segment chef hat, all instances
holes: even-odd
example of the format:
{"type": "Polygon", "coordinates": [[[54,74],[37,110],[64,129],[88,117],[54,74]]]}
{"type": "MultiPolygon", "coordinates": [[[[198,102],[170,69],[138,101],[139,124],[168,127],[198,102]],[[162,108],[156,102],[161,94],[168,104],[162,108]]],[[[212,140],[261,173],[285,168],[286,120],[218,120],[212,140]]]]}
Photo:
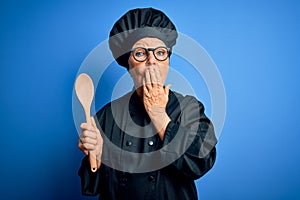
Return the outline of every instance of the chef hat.
{"type": "Polygon", "coordinates": [[[167,16],[162,12],[158,10],[151,8],[137,8],[129,11],[122,16],[113,26],[110,32],[109,45],[111,51],[118,64],[127,68],[129,67],[128,62],[129,55],[131,50],[134,43],[143,38],[148,37],[154,37],[159,39],[163,41],[167,47],[171,49],[175,45],[178,34],[176,30],[175,26],[167,16]]]}

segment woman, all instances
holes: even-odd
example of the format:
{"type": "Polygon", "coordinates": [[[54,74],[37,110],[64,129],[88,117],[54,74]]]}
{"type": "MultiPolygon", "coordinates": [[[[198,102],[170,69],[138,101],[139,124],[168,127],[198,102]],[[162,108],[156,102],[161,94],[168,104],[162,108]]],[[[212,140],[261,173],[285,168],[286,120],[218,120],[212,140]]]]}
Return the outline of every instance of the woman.
{"type": "Polygon", "coordinates": [[[89,156],[83,159],[79,173],[82,185],[82,194],[87,195],[99,195],[99,199],[153,199],[174,200],[197,199],[197,193],[194,181],[202,176],[211,169],[215,161],[216,153],[215,146],[216,142],[212,122],[205,116],[203,105],[193,97],[179,94],[170,90],[171,85],[164,86],[168,71],[172,48],[175,44],[178,35],[175,26],[165,14],[158,10],[151,8],[129,10],[114,25],[110,33],[109,46],[118,64],[127,68],[134,82],[134,90],[120,98],[104,106],[92,119],[92,125],[81,124],[82,131],[79,141],[79,147],[87,156],[89,149],[93,151],[97,159],[98,169],[95,173],[90,170],[89,156]]]}

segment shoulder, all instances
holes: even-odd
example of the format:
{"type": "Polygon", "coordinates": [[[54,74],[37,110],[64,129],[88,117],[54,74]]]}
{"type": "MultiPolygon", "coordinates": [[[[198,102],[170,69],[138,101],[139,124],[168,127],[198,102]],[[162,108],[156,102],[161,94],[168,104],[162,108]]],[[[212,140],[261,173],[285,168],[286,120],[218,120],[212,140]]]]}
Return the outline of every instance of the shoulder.
{"type": "Polygon", "coordinates": [[[116,110],[123,109],[126,103],[128,104],[129,100],[132,95],[133,92],[131,91],[120,97],[119,98],[112,101],[104,105],[101,109],[97,111],[96,115],[98,119],[112,112],[111,111],[112,106],[116,108],[116,110]]]}
{"type": "Polygon", "coordinates": [[[179,103],[181,108],[189,107],[194,106],[201,107],[202,109],[203,105],[202,102],[199,101],[196,97],[189,95],[184,95],[180,93],[173,91],[170,90],[169,96],[169,100],[171,104],[175,103],[175,102],[179,103]]]}

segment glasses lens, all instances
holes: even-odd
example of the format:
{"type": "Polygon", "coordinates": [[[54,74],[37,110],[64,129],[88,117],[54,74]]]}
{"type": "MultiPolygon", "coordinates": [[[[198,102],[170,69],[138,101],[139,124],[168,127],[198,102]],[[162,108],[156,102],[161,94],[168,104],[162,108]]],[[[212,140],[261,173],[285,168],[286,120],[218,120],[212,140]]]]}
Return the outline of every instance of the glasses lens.
{"type": "Polygon", "coordinates": [[[167,59],[168,55],[168,49],[165,47],[159,47],[154,50],[154,54],[157,60],[163,61],[167,59]]]}
{"type": "Polygon", "coordinates": [[[133,53],[134,58],[138,61],[145,61],[147,58],[147,50],[143,48],[138,48],[134,50],[133,53]]]}

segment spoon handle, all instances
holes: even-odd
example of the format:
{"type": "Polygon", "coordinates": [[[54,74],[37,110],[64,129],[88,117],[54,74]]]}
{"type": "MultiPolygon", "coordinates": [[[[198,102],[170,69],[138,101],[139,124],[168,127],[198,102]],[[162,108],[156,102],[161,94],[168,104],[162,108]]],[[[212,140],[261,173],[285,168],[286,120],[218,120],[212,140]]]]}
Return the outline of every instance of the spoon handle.
{"type": "MultiPolygon", "coordinates": [[[[97,170],[97,164],[96,155],[94,151],[90,150],[89,153],[89,158],[91,169],[92,172],[96,172],[97,170]]],[[[86,118],[86,120],[87,124],[91,125],[91,123],[90,110],[88,109],[84,109],[85,114],[86,118]]]]}

